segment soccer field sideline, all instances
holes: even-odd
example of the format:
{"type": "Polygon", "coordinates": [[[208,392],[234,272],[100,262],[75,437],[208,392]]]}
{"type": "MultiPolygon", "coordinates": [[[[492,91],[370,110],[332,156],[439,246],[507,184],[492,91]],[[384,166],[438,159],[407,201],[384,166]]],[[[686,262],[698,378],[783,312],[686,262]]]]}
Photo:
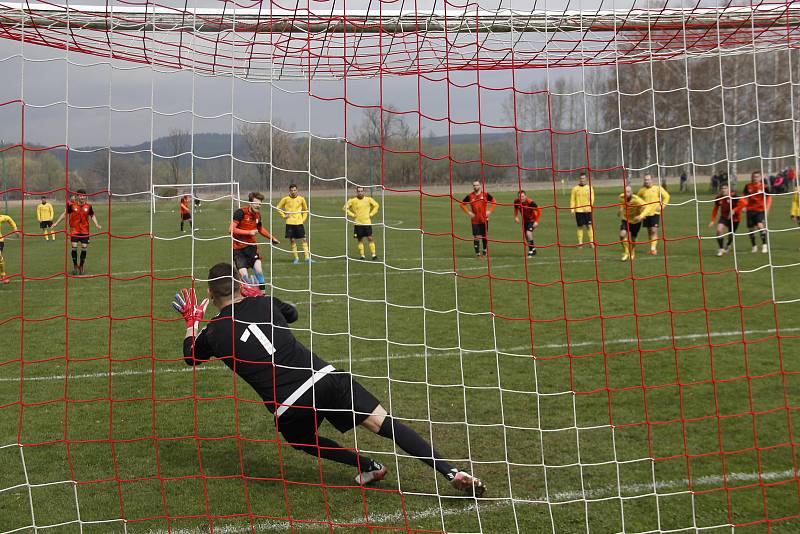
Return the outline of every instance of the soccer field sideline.
{"type": "MultiPolygon", "coordinates": [[[[527,344],[503,350],[483,349],[461,349],[431,348],[431,352],[405,354],[395,353],[386,356],[344,359],[326,359],[331,364],[347,363],[352,361],[363,362],[383,362],[389,360],[399,360],[417,358],[449,356],[462,354],[467,355],[475,355],[489,353],[495,353],[509,356],[530,357],[530,354],[522,354],[513,352],[519,350],[528,349],[527,344]]],[[[741,331],[716,331],[704,333],[654,337],[648,338],[627,338],[606,340],[604,345],[615,345],[639,342],[653,342],[686,339],[692,339],[739,336],[757,334],[776,334],[776,329],[753,329],[741,331]]],[[[110,376],[138,376],[167,373],[185,373],[219,371],[228,371],[227,366],[221,365],[195,367],[183,367],[176,369],[166,369],[160,368],[153,371],[122,371],[107,373],[83,373],[69,376],[68,379],[83,379],[106,378],[110,376]]],[[[540,348],[555,348],[582,347],[602,344],[598,341],[586,341],[571,343],[552,343],[541,345],[540,348]]],[[[24,381],[46,381],[63,380],[68,377],[61,375],[49,375],[37,377],[25,376],[24,381]]],[[[800,332],[800,327],[781,328],[781,332],[800,332]]],[[[0,377],[0,383],[19,381],[19,377],[8,378],[0,377]]],[[[557,395],[562,393],[543,393],[539,395],[557,395]]]]}

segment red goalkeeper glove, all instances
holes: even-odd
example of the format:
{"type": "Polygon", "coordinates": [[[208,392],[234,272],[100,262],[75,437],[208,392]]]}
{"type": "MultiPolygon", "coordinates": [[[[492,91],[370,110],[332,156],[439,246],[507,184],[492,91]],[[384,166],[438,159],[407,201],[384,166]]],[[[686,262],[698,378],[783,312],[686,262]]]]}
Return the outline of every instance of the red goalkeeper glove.
{"type": "Polygon", "coordinates": [[[245,275],[242,280],[241,287],[241,296],[246,297],[262,296],[263,294],[256,281],[253,277],[245,275]]]}
{"type": "Polygon", "coordinates": [[[200,321],[202,320],[209,301],[206,297],[199,305],[193,288],[183,288],[176,294],[172,303],[172,307],[183,316],[187,328],[197,327],[200,321]]]}

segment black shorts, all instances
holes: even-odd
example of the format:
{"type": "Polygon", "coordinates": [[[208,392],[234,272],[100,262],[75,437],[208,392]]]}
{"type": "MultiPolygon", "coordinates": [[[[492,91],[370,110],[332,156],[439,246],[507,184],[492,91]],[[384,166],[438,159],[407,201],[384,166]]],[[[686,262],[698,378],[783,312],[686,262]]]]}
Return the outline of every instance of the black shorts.
{"type": "Polygon", "coordinates": [[[534,224],[536,224],[532,221],[528,222],[525,222],[523,226],[524,226],[524,231],[528,232],[529,231],[534,231],[534,224]]]}
{"type": "Polygon", "coordinates": [[[372,226],[370,225],[354,225],[354,238],[359,239],[372,236],[373,235],[372,226]]]}
{"type": "Polygon", "coordinates": [[[70,235],[70,241],[73,243],[79,243],[86,244],[88,245],[90,241],[90,237],[89,235],[81,234],[70,235]]]}
{"type": "Polygon", "coordinates": [[[628,232],[629,235],[632,240],[635,240],[641,228],[642,224],[641,222],[637,223],[630,223],[623,219],[620,225],[620,230],[624,230],[628,232]]]}
{"type": "Polygon", "coordinates": [[[43,229],[47,228],[52,227],[52,220],[49,220],[45,221],[41,221],[40,224],[40,229],[43,229]]]}
{"type": "Polygon", "coordinates": [[[479,236],[484,238],[487,237],[487,233],[488,223],[480,223],[474,224],[473,222],[472,227],[472,236],[479,236]]]}
{"type": "Polygon", "coordinates": [[[303,224],[295,225],[291,225],[287,224],[285,228],[285,238],[290,239],[302,239],[306,237],[305,229],[303,224]]]}
{"type": "Polygon", "coordinates": [[[323,420],[327,420],[342,433],[349,431],[369,417],[380,403],[377,398],[353,378],[350,373],[334,371],[319,381],[282,414],[276,420],[278,430],[292,443],[316,444],[316,430],[323,420]],[[307,442],[309,438],[314,440],[307,442]]]}
{"type": "Polygon", "coordinates": [[[576,223],[578,227],[591,225],[592,221],[592,212],[575,212],[576,223]]]}
{"type": "Polygon", "coordinates": [[[756,226],[760,223],[764,223],[765,219],[765,213],[762,211],[750,211],[748,210],[746,214],[747,216],[747,226],[751,228],[756,226]]]}
{"type": "Polygon", "coordinates": [[[645,217],[643,223],[644,227],[649,228],[659,227],[660,223],[660,214],[656,214],[645,217]]]}
{"type": "Polygon", "coordinates": [[[191,213],[184,213],[182,214],[181,215],[181,220],[185,221],[186,220],[191,220],[191,213]]]}
{"type": "Polygon", "coordinates": [[[733,229],[734,233],[737,230],[740,223],[740,221],[733,221],[730,219],[720,218],[718,222],[718,224],[720,224],[726,226],[729,230],[733,229]]]}
{"type": "Polygon", "coordinates": [[[250,245],[240,249],[233,250],[233,257],[234,263],[237,269],[245,269],[254,267],[255,262],[261,259],[256,245],[250,245]]]}
{"type": "Polygon", "coordinates": [[[0,252],[1,254],[4,248],[4,241],[0,241],[0,252]]]}

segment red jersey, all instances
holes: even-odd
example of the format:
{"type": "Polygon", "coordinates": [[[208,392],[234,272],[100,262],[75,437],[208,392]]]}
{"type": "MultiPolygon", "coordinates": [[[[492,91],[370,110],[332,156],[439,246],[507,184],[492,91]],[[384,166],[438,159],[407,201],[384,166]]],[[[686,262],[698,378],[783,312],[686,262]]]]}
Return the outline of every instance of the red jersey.
{"type": "Polygon", "coordinates": [[[68,218],[69,230],[70,235],[89,235],[89,218],[94,216],[93,208],[88,202],[83,204],[70,201],[67,205],[66,209],[68,218]]]}
{"type": "Polygon", "coordinates": [[[522,218],[524,223],[534,222],[538,222],[541,214],[541,209],[531,198],[527,198],[524,203],[518,198],[514,202],[514,216],[517,217],[519,212],[522,212],[522,218]]]}
{"type": "Polygon", "coordinates": [[[465,213],[468,213],[467,204],[471,206],[472,215],[471,219],[472,224],[479,224],[486,223],[488,219],[487,215],[493,211],[496,205],[496,201],[491,195],[483,191],[479,193],[470,192],[462,201],[461,206],[465,213]]]}
{"type": "Polygon", "coordinates": [[[189,197],[187,196],[183,196],[180,201],[180,214],[182,215],[189,214],[190,212],[189,197]]]}
{"type": "Polygon", "coordinates": [[[746,209],[750,212],[763,212],[770,208],[772,199],[765,192],[763,183],[761,182],[754,183],[750,182],[745,185],[743,191],[743,195],[746,199],[747,204],[746,209]]]}
{"type": "Polygon", "coordinates": [[[262,225],[260,212],[254,211],[248,206],[235,211],[231,225],[231,231],[233,235],[233,249],[241,249],[256,244],[256,239],[255,235],[250,235],[250,231],[255,230],[268,239],[272,239],[271,235],[264,229],[262,225]]]}
{"type": "Polygon", "coordinates": [[[733,193],[730,197],[721,195],[721,194],[716,197],[712,211],[711,219],[714,223],[719,212],[720,219],[727,220],[732,219],[733,222],[740,222],[742,210],[746,207],[747,201],[733,193]]]}

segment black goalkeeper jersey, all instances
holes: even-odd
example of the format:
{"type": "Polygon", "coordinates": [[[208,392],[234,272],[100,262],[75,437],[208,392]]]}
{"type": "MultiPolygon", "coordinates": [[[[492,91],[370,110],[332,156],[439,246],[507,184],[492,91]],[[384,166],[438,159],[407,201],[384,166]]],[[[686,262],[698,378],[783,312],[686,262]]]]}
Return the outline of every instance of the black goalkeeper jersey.
{"type": "MultiPolygon", "coordinates": [[[[312,369],[326,373],[332,371],[333,367],[315,355],[294,337],[288,325],[297,320],[297,311],[293,306],[273,297],[261,296],[246,298],[221,310],[195,338],[188,337],[184,340],[183,353],[187,365],[197,365],[214,358],[220,359],[250,385],[261,396],[271,413],[276,411],[276,403],[283,403],[296,392],[312,383],[312,369]]],[[[325,375],[314,373],[313,382],[325,375]]]]}

